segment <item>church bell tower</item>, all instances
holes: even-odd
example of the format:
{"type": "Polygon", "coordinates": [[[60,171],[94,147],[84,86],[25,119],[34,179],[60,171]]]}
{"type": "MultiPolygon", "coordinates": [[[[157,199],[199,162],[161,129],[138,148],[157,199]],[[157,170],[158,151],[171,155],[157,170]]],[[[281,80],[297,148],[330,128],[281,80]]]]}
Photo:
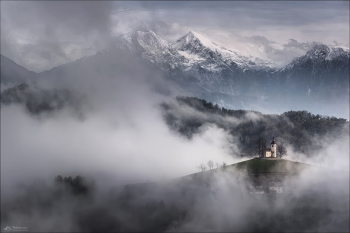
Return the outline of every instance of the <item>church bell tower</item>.
{"type": "Polygon", "coordinates": [[[271,157],[272,157],[276,158],[277,156],[277,145],[275,140],[273,136],[273,141],[271,143],[271,157]]]}

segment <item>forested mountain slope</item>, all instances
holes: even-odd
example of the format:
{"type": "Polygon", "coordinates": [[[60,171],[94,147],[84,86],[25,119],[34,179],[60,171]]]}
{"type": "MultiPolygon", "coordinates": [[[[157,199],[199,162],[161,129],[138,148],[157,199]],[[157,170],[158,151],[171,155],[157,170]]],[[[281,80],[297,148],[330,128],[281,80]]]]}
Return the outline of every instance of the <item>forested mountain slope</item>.
{"type": "Polygon", "coordinates": [[[349,129],[349,122],[345,119],[314,114],[306,111],[290,111],[279,115],[275,114],[265,114],[255,111],[225,109],[204,100],[193,97],[177,97],[175,102],[162,104],[164,118],[167,123],[169,128],[188,138],[192,138],[193,134],[199,134],[208,124],[212,124],[224,129],[234,138],[233,142],[239,146],[242,156],[249,155],[255,155],[259,136],[267,139],[268,144],[274,136],[276,141],[285,143],[293,147],[296,152],[301,152],[311,156],[316,153],[323,147],[325,143],[329,143],[341,136],[348,135],[349,129]]]}

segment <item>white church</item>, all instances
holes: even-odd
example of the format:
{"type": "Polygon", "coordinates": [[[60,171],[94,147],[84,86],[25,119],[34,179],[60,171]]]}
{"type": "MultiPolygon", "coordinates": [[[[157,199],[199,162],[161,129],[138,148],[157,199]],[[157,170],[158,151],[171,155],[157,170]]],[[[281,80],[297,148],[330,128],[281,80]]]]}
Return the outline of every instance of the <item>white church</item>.
{"type": "Polygon", "coordinates": [[[276,158],[277,156],[277,145],[275,140],[273,136],[273,141],[271,143],[271,149],[265,148],[263,156],[264,157],[276,158]]]}

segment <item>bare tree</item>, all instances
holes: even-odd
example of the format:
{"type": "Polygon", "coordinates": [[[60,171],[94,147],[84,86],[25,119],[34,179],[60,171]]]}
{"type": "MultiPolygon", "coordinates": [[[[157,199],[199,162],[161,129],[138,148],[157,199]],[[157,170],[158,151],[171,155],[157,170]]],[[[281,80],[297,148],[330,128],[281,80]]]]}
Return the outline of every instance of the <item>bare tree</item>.
{"type": "Polygon", "coordinates": [[[260,136],[258,139],[258,141],[256,143],[256,148],[255,146],[256,150],[255,148],[256,155],[257,153],[259,157],[263,157],[264,156],[264,152],[266,148],[266,139],[264,139],[260,136]]]}
{"type": "Polygon", "coordinates": [[[214,162],[210,160],[209,160],[207,164],[210,170],[212,170],[212,169],[214,166],[214,162]]]}
{"type": "Polygon", "coordinates": [[[222,169],[225,169],[226,167],[226,163],[224,161],[222,164],[222,169]]]}
{"type": "Polygon", "coordinates": [[[287,152],[283,142],[278,145],[277,146],[277,155],[280,159],[281,158],[285,155],[288,153],[287,152]]]}
{"type": "Polygon", "coordinates": [[[201,170],[202,172],[206,170],[206,166],[203,164],[199,164],[201,165],[197,166],[197,169],[201,170]]]}

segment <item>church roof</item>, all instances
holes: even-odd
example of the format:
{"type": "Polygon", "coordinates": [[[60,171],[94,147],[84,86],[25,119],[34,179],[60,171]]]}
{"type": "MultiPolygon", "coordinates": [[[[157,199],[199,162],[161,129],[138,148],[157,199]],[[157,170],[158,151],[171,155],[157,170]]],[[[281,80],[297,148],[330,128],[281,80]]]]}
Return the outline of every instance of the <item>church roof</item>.
{"type": "Polygon", "coordinates": [[[273,136],[273,142],[272,140],[271,144],[276,144],[276,142],[273,136]]]}
{"type": "Polygon", "coordinates": [[[271,149],[267,148],[265,148],[265,151],[271,151],[271,149]]]}

